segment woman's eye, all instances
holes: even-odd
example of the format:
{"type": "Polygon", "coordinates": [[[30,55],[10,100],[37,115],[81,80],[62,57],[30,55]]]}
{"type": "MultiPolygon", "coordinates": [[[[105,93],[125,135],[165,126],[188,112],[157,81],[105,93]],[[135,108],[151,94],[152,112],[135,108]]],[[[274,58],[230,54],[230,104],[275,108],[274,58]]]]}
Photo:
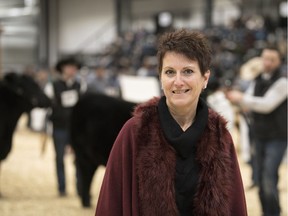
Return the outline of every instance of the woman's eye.
{"type": "Polygon", "coordinates": [[[186,75],[191,75],[193,72],[193,70],[189,69],[187,69],[182,72],[186,75]]]}
{"type": "Polygon", "coordinates": [[[173,75],[175,72],[172,70],[166,70],[165,73],[166,74],[169,76],[173,75]]]}

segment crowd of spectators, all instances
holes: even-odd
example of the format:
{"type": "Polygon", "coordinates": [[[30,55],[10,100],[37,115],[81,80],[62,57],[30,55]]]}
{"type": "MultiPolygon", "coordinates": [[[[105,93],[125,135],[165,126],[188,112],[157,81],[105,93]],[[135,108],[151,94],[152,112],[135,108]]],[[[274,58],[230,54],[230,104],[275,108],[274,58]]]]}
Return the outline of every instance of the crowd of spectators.
{"type": "MultiPolygon", "coordinates": [[[[251,16],[233,21],[230,26],[220,26],[202,29],[195,29],[195,30],[204,32],[211,43],[213,54],[211,73],[209,84],[205,94],[210,94],[209,90],[213,91],[221,87],[229,88],[234,87],[244,90],[247,84],[240,79],[240,68],[251,59],[256,58],[267,44],[273,44],[277,46],[282,54],[282,70],[285,74],[287,70],[287,29],[271,25],[269,20],[256,16],[251,16]]],[[[78,75],[83,88],[89,91],[104,93],[114,96],[121,97],[121,92],[118,80],[118,75],[125,74],[139,76],[153,76],[157,77],[156,50],[158,35],[143,29],[133,32],[127,32],[119,36],[100,53],[93,55],[75,55],[74,57],[81,62],[82,66],[78,75]]],[[[48,81],[57,77],[57,73],[51,73],[45,78],[48,81]]],[[[32,74],[31,70],[36,70],[31,67],[26,67],[25,72],[35,76],[37,72],[32,74]]],[[[48,69],[47,72],[52,71],[48,69]]]]}
{"type": "MultiPolygon", "coordinates": [[[[220,82],[220,84],[228,87],[234,84],[236,79],[239,75],[239,70],[241,66],[249,60],[259,55],[262,49],[268,44],[272,44],[277,45],[283,56],[283,71],[286,72],[287,54],[287,33],[285,29],[274,27],[272,28],[270,23],[262,21],[257,17],[252,17],[249,19],[240,19],[234,22],[228,27],[214,27],[198,30],[204,32],[208,37],[211,43],[213,54],[212,74],[214,79],[220,82]]],[[[153,32],[142,30],[135,32],[128,32],[120,36],[101,52],[94,56],[76,56],[82,61],[85,68],[82,75],[88,78],[87,74],[94,73],[96,68],[100,67],[107,73],[105,76],[115,80],[119,74],[128,74],[138,76],[157,76],[157,67],[155,58],[157,41],[158,36],[153,32]]]]}

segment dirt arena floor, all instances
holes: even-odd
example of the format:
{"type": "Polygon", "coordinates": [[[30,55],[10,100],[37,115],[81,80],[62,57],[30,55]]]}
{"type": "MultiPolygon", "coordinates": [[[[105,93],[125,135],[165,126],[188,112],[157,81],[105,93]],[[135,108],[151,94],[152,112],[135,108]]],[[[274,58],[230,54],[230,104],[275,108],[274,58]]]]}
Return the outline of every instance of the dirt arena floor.
{"type": "MultiPolygon", "coordinates": [[[[6,160],[2,162],[0,174],[0,184],[2,196],[0,198],[0,216],[94,216],[96,204],[101,182],[105,171],[104,167],[99,168],[93,180],[93,184],[91,189],[92,201],[92,208],[85,209],[81,207],[80,201],[76,194],[75,187],[75,171],[73,163],[74,158],[72,153],[67,153],[65,158],[67,181],[67,190],[68,196],[63,198],[58,197],[56,182],[54,159],[54,151],[51,138],[48,138],[45,152],[41,154],[41,134],[30,131],[25,126],[26,117],[23,117],[19,123],[13,141],[13,148],[10,154],[6,160]]],[[[250,179],[251,171],[249,166],[240,160],[241,170],[245,188],[248,211],[248,216],[260,216],[260,208],[256,188],[248,190],[250,183],[250,179]]],[[[287,186],[288,182],[287,173],[287,163],[283,163],[281,167],[279,188],[281,192],[281,203],[283,212],[281,216],[287,216],[287,206],[288,202],[287,195],[287,186]]]]}

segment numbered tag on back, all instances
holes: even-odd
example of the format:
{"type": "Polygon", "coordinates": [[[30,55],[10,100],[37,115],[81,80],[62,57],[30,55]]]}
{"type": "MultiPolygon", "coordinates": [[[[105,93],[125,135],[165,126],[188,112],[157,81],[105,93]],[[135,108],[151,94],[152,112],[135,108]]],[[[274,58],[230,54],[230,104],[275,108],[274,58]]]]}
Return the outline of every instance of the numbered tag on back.
{"type": "Polygon", "coordinates": [[[76,90],[68,90],[70,91],[66,91],[62,92],[61,97],[61,99],[63,107],[71,107],[75,105],[78,100],[78,94],[76,90]]]}

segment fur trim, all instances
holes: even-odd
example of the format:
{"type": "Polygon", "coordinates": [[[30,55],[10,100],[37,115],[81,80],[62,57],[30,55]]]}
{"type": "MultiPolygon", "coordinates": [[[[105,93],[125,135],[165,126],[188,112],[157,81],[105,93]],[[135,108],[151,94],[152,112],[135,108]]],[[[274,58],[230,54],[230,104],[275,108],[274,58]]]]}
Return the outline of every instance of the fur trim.
{"type": "MultiPolygon", "coordinates": [[[[138,119],[138,126],[139,134],[137,138],[139,142],[139,149],[136,159],[136,165],[139,187],[139,191],[140,215],[164,215],[175,216],[179,215],[175,200],[174,180],[176,160],[176,153],[172,146],[168,144],[164,137],[157,112],[157,107],[159,98],[155,98],[145,103],[137,106],[134,112],[134,116],[138,119]]],[[[209,117],[207,126],[203,135],[198,144],[196,160],[200,163],[199,184],[193,201],[194,209],[194,214],[198,216],[218,216],[229,215],[230,209],[229,197],[232,184],[231,171],[231,159],[229,155],[232,142],[230,134],[228,133],[224,119],[213,111],[209,109],[209,117]]]]}
{"type": "Polygon", "coordinates": [[[213,111],[209,110],[208,126],[198,144],[196,161],[197,160],[201,167],[199,183],[194,201],[194,211],[195,215],[199,216],[203,215],[216,216],[230,215],[230,203],[229,198],[232,185],[232,172],[231,168],[232,162],[230,156],[230,151],[229,146],[232,146],[232,139],[226,128],[226,124],[223,118],[218,115],[213,111]]]}
{"type": "Polygon", "coordinates": [[[157,112],[157,103],[158,99],[156,98],[146,104],[138,106],[134,113],[135,116],[138,117],[141,123],[139,130],[140,130],[138,139],[141,143],[139,147],[136,164],[137,173],[139,185],[139,189],[140,215],[161,215],[178,216],[178,211],[175,201],[174,180],[174,173],[176,161],[176,155],[174,149],[165,141],[162,133],[158,133],[161,131],[159,119],[154,117],[157,112]]]}

